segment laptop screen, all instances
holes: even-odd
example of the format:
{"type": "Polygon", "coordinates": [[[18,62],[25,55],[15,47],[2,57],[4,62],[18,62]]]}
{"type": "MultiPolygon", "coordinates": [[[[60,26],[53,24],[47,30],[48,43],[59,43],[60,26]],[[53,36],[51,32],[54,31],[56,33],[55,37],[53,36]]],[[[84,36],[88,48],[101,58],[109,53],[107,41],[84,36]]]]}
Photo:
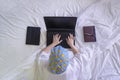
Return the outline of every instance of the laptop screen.
{"type": "Polygon", "coordinates": [[[52,17],[48,16],[50,17],[44,17],[45,22],[47,30],[50,29],[75,29],[75,28],[77,17],[52,17]]]}

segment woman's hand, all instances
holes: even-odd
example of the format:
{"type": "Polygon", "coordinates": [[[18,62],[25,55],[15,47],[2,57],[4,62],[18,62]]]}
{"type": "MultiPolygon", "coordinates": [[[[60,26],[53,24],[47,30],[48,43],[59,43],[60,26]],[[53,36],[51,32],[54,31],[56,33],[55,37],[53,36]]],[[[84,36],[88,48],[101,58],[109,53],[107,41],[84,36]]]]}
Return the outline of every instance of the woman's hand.
{"type": "Polygon", "coordinates": [[[69,34],[68,38],[66,39],[67,43],[71,48],[74,54],[79,53],[79,51],[75,45],[74,44],[74,38],[72,34],[69,34]]]}
{"type": "Polygon", "coordinates": [[[66,39],[67,43],[70,47],[74,46],[74,38],[72,34],[69,34],[68,38],[66,39]]]}
{"type": "Polygon", "coordinates": [[[55,46],[61,43],[62,41],[61,39],[60,41],[61,35],[57,34],[56,34],[54,35],[53,36],[53,40],[52,44],[55,46]]]}
{"type": "Polygon", "coordinates": [[[45,51],[46,53],[50,52],[51,49],[62,42],[62,40],[60,40],[61,36],[62,35],[56,34],[57,35],[53,35],[53,42],[41,51],[45,51]]]}

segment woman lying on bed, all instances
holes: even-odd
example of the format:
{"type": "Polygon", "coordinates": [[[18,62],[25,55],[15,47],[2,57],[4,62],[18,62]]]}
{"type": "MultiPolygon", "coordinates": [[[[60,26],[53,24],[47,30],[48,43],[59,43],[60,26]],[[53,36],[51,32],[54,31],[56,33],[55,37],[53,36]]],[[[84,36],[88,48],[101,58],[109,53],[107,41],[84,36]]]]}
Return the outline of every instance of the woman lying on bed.
{"type": "Polygon", "coordinates": [[[79,80],[80,73],[79,75],[80,70],[79,61],[80,57],[80,53],[76,46],[74,44],[74,38],[72,34],[69,34],[68,38],[66,39],[67,43],[71,48],[70,50],[64,48],[63,47],[58,45],[58,44],[62,42],[62,40],[60,40],[60,37],[62,37],[58,34],[57,34],[53,36],[53,41],[50,45],[43,49],[40,55],[39,62],[40,60],[39,65],[39,72],[40,70],[39,80],[79,80]],[[72,53],[73,51],[74,57],[70,58],[72,59],[69,58],[70,51],[71,49],[72,53]],[[56,46],[57,44],[58,46],[56,46]]]}

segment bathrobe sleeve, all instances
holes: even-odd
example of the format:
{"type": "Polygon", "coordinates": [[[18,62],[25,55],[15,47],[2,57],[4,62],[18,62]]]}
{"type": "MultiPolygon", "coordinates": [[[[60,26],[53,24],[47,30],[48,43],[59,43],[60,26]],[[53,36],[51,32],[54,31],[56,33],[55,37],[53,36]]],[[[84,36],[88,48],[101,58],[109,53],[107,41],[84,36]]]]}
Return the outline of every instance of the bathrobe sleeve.
{"type": "Polygon", "coordinates": [[[37,80],[56,80],[54,79],[59,80],[88,80],[86,79],[90,78],[90,73],[89,75],[90,71],[90,61],[89,63],[90,59],[90,55],[89,53],[85,53],[83,50],[83,52],[81,51],[80,53],[76,54],[69,60],[69,64],[66,71],[63,73],[59,75],[55,75],[51,73],[47,70],[47,65],[48,67],[50,53],[41,52],[39,59],[39,70],[40,74],[39,75],[39,79],[37,80]]]}

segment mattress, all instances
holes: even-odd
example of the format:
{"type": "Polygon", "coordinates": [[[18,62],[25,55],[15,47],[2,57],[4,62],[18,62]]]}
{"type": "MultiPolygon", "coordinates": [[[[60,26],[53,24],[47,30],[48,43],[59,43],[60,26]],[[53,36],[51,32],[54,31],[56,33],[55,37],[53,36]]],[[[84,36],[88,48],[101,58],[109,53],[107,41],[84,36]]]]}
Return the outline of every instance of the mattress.
{"type": "Polygon", "coordinates": [[[84,52],[82,60],[82,66],[81,79],[79,80],[120,80],[120,62],[119,64],[120,58],[120,5],[120,1],[118,0],[9,0],[3,1],[5,0],[0,0],[0,80],[39,80],[36,76],[38,72],[37,68],[39,67],[37,64],[37,59],[42,48],[43,49],[46,45],[46,27],[43,18],[45,16],[73,16],[78,17],[78,18],[75,31],[76,31],[76,45],[80,50],[84,52]],[[32,45],[27,45],[25,44],[26,36],[26,32],[27,26],[36,26],[41,28],[40,46],[39,44],[38,46],[32,45]],[[91,26],[90,25],[95,26],[96,30],[96,34],[97,42],[86,43],[83,39],[83,31],[82,33],[83,26],[91,26]]]}

